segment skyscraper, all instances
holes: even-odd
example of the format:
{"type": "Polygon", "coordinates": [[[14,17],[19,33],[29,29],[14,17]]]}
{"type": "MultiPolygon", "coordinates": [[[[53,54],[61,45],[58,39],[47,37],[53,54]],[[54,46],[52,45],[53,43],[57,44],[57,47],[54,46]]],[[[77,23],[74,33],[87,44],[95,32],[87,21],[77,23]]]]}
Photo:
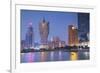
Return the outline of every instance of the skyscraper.
{"type": "Polygon", "coordinates": [[[60,40],[59,37],[55,36],[57,37],[53,37],[53,41],[54,45],[55,48],[59,47],[60,40]]]}
{"type": "Polygon", "coordinates": [[[78,13],[78,32],[81,43],[83,41],[88,41],[90,39],[88,38],[89,32],[89,23],[90,25],[89,18],[90,20],[89,15],[89,13],[78,13]]]}
{"type": "Polygon", "coordinates": [[[21,40],[21,52],[24,48],[25,50],[26,45],[25,40],[21,40]]]}
{"type": "Polygon", "coordinates": [[[27,48],[29,48],[33,46],[34,46],[34,37],[33,30],[32,23],[29,23],[28,28],[26,35],[26,44],[27,48]]]}
{"type": "Polygon", "coordinates": [[[47,45],[48,41],[49,28],[49,22],[47,22],[44,18],[40,21],[39,26],[40,35],[41,41],[42,46],[43,45],[47,45]]]}
{"type": "Polygon", "coordinates": [[[72,25],[69,25],[68,30],[68,34],[69,32],[68,37],[68,44],[71,46],[78,45],[78,31],[76,27],[72,25]]]}

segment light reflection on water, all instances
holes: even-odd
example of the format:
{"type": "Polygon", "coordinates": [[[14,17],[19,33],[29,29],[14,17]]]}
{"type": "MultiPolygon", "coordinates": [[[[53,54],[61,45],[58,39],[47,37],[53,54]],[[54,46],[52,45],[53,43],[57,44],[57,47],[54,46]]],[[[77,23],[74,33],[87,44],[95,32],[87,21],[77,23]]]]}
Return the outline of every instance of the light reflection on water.
{"type": "MultiPolygon", "coordinates": [[[[58,51],[50,51],[48,52],[35,52],[25,53],[21,53],[21,63],[25,63],[36,62],[40,62],[53,61],[66,61],[70,60],[70,52],[58,51]]],[[[89,52],[77,52],[78,56],[78,60],[84,60],[89,59],[89,52]]]]}

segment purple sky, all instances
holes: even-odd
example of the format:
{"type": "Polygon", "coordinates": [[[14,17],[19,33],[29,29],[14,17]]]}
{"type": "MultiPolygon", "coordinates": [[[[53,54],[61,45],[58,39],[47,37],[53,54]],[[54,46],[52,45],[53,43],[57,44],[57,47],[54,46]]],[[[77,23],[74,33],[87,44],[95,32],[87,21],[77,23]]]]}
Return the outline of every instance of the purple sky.
{"type": "Polygon", "coordinates": [[[25,37],[29,23],[32,22],[33,27],[34,31],[34,42],[36,42],[40,43],[40,39],[39,28],[39,23],[42,18],[45,18],[46,21],[49,21],[49,35],[48,40],[49,40],[54,36],[58,36],[59,38],[67,43],[68,41],[68,25],[73,25],[77,26],[78,22],[78,18],[77,13],[67,12],[59,12],[51,11],[53,12],[49,11],[42,11],[28,10],[21,10],[21,40],[25,40],[25,37]]]}

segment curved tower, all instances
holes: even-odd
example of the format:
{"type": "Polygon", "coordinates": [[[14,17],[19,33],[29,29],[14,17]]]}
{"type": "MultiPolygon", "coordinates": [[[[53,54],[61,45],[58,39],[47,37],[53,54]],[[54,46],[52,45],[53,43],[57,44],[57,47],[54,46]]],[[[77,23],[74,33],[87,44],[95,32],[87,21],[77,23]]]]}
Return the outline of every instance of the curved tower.
{"type": "Polygon", "coordinates": [[[49,22],[45,21],[44,17],[41,22],[40,20],[39,26],[39,30],[41,39],[41,44],[43,45],[47,45],[48,44],[48,40],[49,28],[49,22]]]}

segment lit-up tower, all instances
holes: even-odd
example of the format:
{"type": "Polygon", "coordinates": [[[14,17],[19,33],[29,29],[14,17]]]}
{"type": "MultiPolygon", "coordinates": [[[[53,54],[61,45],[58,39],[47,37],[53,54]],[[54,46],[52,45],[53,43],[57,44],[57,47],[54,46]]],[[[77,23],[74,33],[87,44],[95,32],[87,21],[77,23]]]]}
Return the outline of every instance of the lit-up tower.
{"type": "MultiPolygon", "coordinates": [[[[69,32],[68,37],[68,42],[69,46],[78,46],[79,42],[78,37],[78,30],[75,26],[71,25],[69,25],[68,30],[68,34],[69,32]]],[[[71,52],[70,53],[70,60],[77,60],[78,58],[78,53],[73,51],[71,52]]]]}
{"type": "Polygon", "coordinates": [[[73,45],[77,46],[79,42],[78,39],[78,31],[76,27],[72,25],[69,25],[68,30],[68,34],[69,32],[68,37],[68,44],[71,46],[75,46],[73,45]]]}
{"type": "Polygon", "coordinates": [[[44,17],[41,22],[40,20],[39,27],[40,34],[41,40],[41,46],[42,44],[44,49],[45,48],[44,45],[45,47],[48,43],[48,39],[49,29],[49,22],[45,21],[44,17]]]}
{"type": "Polygon", "coordinates": [[[33,23],[29,23],[28,28],[26,35],[26,44],[27,48],[32,48],[30,47],[34,46],[34,37],[32,24],[33,23]]]}

